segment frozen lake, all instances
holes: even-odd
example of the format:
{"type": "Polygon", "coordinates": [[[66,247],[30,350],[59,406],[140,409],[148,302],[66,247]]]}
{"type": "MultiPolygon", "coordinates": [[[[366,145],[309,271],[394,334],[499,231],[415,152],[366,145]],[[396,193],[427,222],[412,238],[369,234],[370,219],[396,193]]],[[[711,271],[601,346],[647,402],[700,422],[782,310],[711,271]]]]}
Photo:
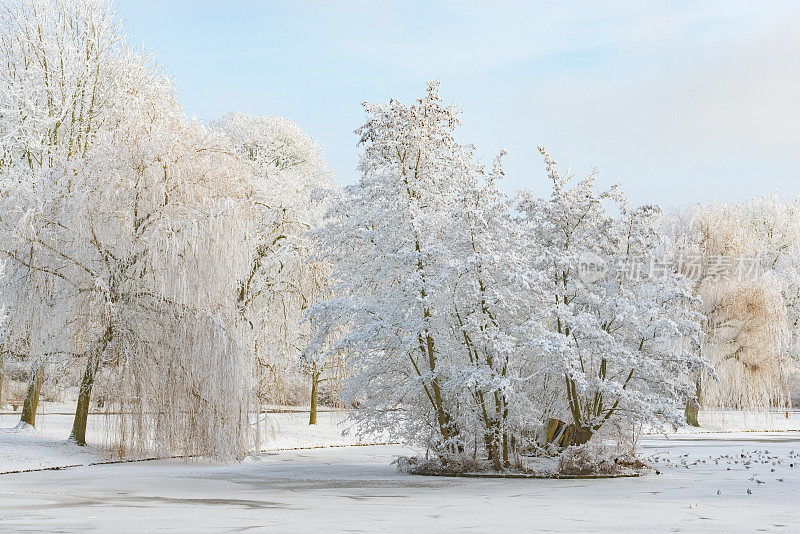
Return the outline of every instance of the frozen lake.
{"type": "Polygon", "coordinates": [[[96,531],[135,532],[162,530],[203,532],[216,531],[342,532],[387,531],[570,531],[574,532],[711,531],[745,531],[795,532],[800,531],[800,470],[793,455],[800,454],[800,434],[794,432],[685,435],[643,439],[641,455],[659,458],[657,465],[663,474],[612,480],[511,480],[422,477],[399,474],[390,463],[397,454],[409,454],[409,450],[397,445],[352,447],[272,452],[240,464],[221,465],[166,460],[0,475],[0,529],[18,531],[96,531]]]}

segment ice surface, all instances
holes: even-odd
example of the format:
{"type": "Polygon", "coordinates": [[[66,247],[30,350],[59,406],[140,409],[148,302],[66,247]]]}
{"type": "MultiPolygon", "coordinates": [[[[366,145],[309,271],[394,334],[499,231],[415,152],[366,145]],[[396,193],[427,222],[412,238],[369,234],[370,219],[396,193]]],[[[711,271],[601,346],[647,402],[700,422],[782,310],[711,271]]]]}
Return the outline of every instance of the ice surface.
{"type": "MultiPolygon", "coordinates": [[[[200,461],[166,460],[80,467],[61,470],[0,475],[0,529],[11,531],[91,531],[108,532],[191,531],[195,532],[246,531],[306,532],[389,531],[559,531],[574,532],[748,531],[800,532],[800,432],[765,432],[701,433],[646,437],[641,441],[640,454],[651,459],[660,473],[637,478],[603,480],[479,479],[428,477],[400,474],[391,463],[396,456],[415,452],[399,445],[348,447],[266,452],[240,463],[216,464],[200,461]]],[[[81,449],[64,442],[63,422],[49,414],[39,429],[21,434],[2,430],[0,448],[7,466],[12,461],[32,464],[61,461],[75,463],[74,458],[103,458],[102,449],[81,449]]],[[[341,445],[348,439],[340,436],[342,414],[326,414],[318,427],[309,429],[304,414],[279,414],[273,447],[329,441],[341,445]]]]}
{"type": "Polygon", "coordinates": [[[395,455],[411,453],[401,446],[373,446],[273,452],[239,464],[219,465],[173,460],[96,466],[0,476],[0,516],[3,528],[16,531],[37,530],[142,532],[160,530],[201,532],[239,530],[292,532],[329,531],[522,531],[551,530],[576,532],[709,531],[799,531],[800,523],[800,467],[758,465],[758,476],[764,483],[751,482],[753,470],[736,463],[733,468],[709,462],[692,465],[696,460],[757,450],[788,460],[791,449],[800,450],[800,441],[795,433],[652,437],[643,441],[642,454],[669,458],[679,466],[669,468],[664,460],[657,463],[663,474],[631,479],[593,480],[509,480],[424,477],[398,473],[390,463],[395,455]]]}

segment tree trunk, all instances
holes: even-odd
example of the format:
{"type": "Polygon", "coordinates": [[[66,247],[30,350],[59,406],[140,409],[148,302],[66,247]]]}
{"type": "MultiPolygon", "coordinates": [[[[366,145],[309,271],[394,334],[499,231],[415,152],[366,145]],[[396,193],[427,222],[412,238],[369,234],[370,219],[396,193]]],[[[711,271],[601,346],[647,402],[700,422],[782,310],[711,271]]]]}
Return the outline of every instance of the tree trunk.
{"type": "Polygon", "coordinates": [[[685,416],[687,424],[696,427],[700,427],[698,418],[699,414],[701,394],[701,386],[700,379],[696,378],[696,397],[688,399],[685,409],[685,416]]]}
{"type": "Polygon", "coordinates": [[[556,442],[556,438],[561,438],[563,432],[561,432],[565,425],[565,423],[555,418],[550,418],[547,424],[544,442],[545,445],[556,442]]]}
{"type": "MultiPolygon", "coordinates": [[[[429,368],[434,375],[431,379],[431,384],[435,399],[437,419],[439,424],[440,431],[445,441],[449,441],[452,430],[449,415],[444,409],[440,386],[437,378],[435,374],[437,361],[436,360],[433,337],[428,333],[425,334],[425,347],[429,361],[429,368]]],[[[424,313],[426,321],[430,314],[426,308],[424,313]]],[[[423,298],[425,296],[423,291],[423,298]]]]}
{"type": "Polygon", "coordinates": [[[576,426],[573,439],[572,441],[574,445],[582,445],[588,443],[594,433],[592,428],[583,426],[576,426]]]}
{"type": "Polygon", "coordinates": [[[318,386],[320,374],[316,370],[312,372],[311,406],[310,409],[310,413],[309,424],[312,425],[317,424],[317,415],[318,393],[318,386]]]}
{"type": "Polygon", "coordinates": [[[493,430],[487,426],[484,435],[484,445],[487,455],[487,459],[491,460],[494,458],[492,450],[493,434],[493,430]]]}
{"type": "Polygon", "coordinates": [[[73,426],[69,439],[77,444],[82,446],[86,445],[85,436],[92,389],[95,377],[100,363],[100,359],[105,351],[112,338],[112,327],[108,326],[99,342],[96,350],[91,352],[88,358],[86,367],[81,381],[73,426]]]}
{"type": "Polygon", "coordinates": [[[504,395],[501,396],[503,404],[503,464],[506,468],[510,466],[509,455],[509,438],[507,426],[508,416],[508,403],[504,395]]]}
{"type": "Polygon", "coordinates": [[[33,372],[29,384],[21,415],[21,421],[35,427],[36,414],[38,407],[40,394],[43,382],[43,369],[38,365],[33,372]]]}
{"type": "Polygon", "coordinates": [[[685,416],[687,424],[695,427],[699,427],[698,415],[699,413],[699,404],[696,399],[692,398],[687,401],[685,409],[685,416]]]}
{"type": "Polygon", "coordinates": [[[491,453],[493,462],[493,466],[496,471],[500,471],[502,467],[500,460],[500,455],[499,455],[497,439],[492,440],[492,446],[491,453]]]}
{"type": "Polygon", "coordinates": [[[86,445],[85,437],[86,433],[86,428],[93,384],[98,365],[97,358],[91,354],[87,363],[81,382],[74,421],[71,433],[69,439],[79,445],[86,445]]]}
{"type": "Polygon", "coordinates": [[[495,406],[495,418],[493,428],[492,450],[494,469],[498,471],[502,469],[501,456],[500,458],[501,453],[500,449],[502,437],[501,427],[502,425],[502,416],[499,393],[495,390],[494,394],[495,406]]]}

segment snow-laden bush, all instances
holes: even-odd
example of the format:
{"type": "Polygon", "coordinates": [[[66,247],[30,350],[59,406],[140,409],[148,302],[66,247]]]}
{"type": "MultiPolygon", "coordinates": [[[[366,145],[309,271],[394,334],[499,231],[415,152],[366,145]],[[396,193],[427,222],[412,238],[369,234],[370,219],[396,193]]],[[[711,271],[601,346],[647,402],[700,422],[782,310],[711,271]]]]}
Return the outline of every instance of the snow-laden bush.
{"type": "Polygon", "coordinates": [[[558,469],[557,474],[562,475],[580,476],[593,475],[617,475],[636,474],[641,472],[646,468],[646,464],[632,454],[621,454],[615,447],[601,443],[589,442],[584,444],[567,447],[559,456],[558,469]]]}

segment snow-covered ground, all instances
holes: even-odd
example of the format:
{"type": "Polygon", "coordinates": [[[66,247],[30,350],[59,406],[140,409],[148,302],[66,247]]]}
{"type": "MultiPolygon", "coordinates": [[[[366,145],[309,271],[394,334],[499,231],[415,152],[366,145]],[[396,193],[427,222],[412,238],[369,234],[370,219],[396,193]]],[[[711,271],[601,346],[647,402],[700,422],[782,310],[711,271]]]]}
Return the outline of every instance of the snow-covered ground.
{"type": "Polygon", "coordinates": [[[692,434],[714,432],[740,432],[744,431],[751,432],[800,431],[800,409],[785,411],[773,411],[768,413],[756,412],[746,412],[735,410],[721,411],[701,410],[698,419],[701,426],[697,428],[688,426],[680,428],[677,433],[688,433],[692,434]]]}
{"type": "MultiPolygon", "coordinates": [[[[65,412],[69,407],[49,404],[37,416],[36,428],[16,428],[19,421],[19,412],[5,412],[0,415],[0,473],[14,471],[77,465],[84,465],[112,460],[107,448],[106,417],[101,415],[91,415],[87,427],[87,448],[67,442],[74,416],[65,412]]],[[[318,415],[318,425],[308,426],[308,411],[293,411],[282,413],[265,413],[261,415],[261,450],[270,450],[315,447],[325,447],[369,443],[383,443],[389,440],[383,436],[371,436],[362,440],[352,435],[342,435],[348,427],[346,411],[337,410],[333,411],[321,411],[318,415]]],[[[145,453],[144,458],[153,456],[145,453]]]]}
{"type": "MultiPolygon", "coordinates": [[[[713,433],[715,425],[755,425],[754,419],[737,414],[708,414],[700,431],[645,436],[640,443],[640,454],[651,459],[659,473],[637,478],[602,480],[485,479],[426,477],[400,474],[391,463],[397,456],[415,453],[399,445],[382,445],[331,447],[355,442],[355,438],[342,436],[346,415],[341,412],[322,412],[317,427],[307,426],[307,413],[268,414],[269,425],[264,425],[264,452],[240,463],[218,464],[203,461],[170,459],[117,464],[87,465],[109,459],[101,447],[103,418],[94,416],[89,435],[95,445],[87,449],[65,443],[72,416],[49,413],[39,417],[37,430],[0,430],[0,471],[83,464],[64,470],[0,474],[0,531],[108,531],[123,532],[176,531],[210,532],[244,530],[285,532],[332,531],[499,531],[646,532],[651,531],[800,532],[800,432],[784,430],[800,424],[800,414],[776,415],[761,423],[777,431],[713,433]],[[325,445],[319,449],[277,450],[325,445]]],[[[19,414],[0,415],[0,426],[14,426],[19,414]]]]}

